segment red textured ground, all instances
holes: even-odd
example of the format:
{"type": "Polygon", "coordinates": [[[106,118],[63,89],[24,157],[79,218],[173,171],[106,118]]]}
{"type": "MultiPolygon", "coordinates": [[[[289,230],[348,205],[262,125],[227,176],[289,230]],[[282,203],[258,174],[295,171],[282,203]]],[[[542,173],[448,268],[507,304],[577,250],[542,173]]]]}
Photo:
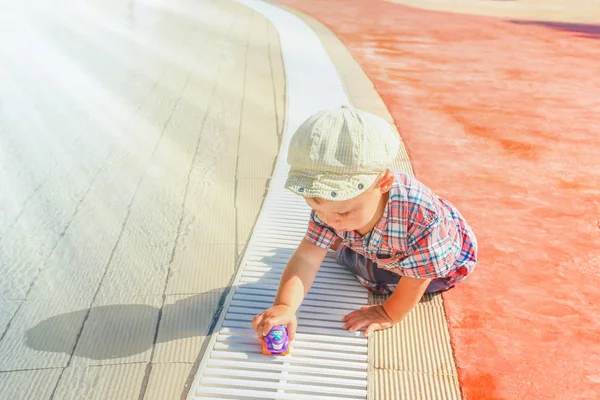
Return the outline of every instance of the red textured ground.
{"type": "Polygon", "coordinates": [[[388,107],[406,143],[418,178],[455,204],[473,226],[480,243],[480,263],[471,278],[445,295],[450,328],[464,397],[470,399],[600,399],[600,27],[503,21],[491,18],[425,11],[374,0],[279,0],[321,21],[339,36],[370,77],[388,107]]]}

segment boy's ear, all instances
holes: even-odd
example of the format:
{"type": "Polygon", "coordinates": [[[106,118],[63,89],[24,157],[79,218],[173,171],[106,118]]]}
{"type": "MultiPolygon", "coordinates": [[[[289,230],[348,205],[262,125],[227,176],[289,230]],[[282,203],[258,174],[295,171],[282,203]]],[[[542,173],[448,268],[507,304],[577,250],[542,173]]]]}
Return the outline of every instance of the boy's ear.
{"type": "Polygon", "coordinates": [[[385,171],[381,173],[378,179],[379,182],[378,185],[382,193],[385,193],[389,191],[394,182],[394,174],[391,170],[387,169],[385,171]]]}

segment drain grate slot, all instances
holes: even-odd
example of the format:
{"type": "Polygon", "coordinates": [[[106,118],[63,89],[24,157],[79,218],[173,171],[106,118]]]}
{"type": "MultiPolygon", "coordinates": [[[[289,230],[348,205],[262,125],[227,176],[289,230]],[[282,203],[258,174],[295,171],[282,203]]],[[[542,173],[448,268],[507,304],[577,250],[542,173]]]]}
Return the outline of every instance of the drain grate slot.
{"type": "MultiPolygon", "coordinates": [[[[303,235],[288,236],[289,228],[306,229],[306,218],[299,218],[285,222],[286,230],[279,231],[276,225],[263,225],[264,217],[262,213],[259,218],[245,256],[231,291],[226,301],[223,314],[200,367],[193,396],[199,399],[212,398],[259,399],[365,399],[367,395],[367,339],[341,329],[343,324],[341,318],[349,312],[368,304],[368,294],[349,272],[337,264],[331,253],[326,257],[314,283],[297,313],[299,323],[291,354],[285,357],[262,356],[260,343],[251,327],[251,321],[254,315],[271,306],[285,265],[293,251],[278,246],[284,241],[277,239],[285,237],[292,248],[296,247],[303,235]],[[264,242],[266,235],[275,238],[267,244],[264,242]]],[[[301,198],[291,197],[287,202],[293,205],[294,212],[307,214],[311,211],[301,198]]],[[[267,198],[277,198],[277,192],[270,192],[267,198]]],[[[280,185],[284,182],[273,181],[272,185],[280,185]]]]}
{"type": "MultiPolygon", "coordinates": [[[[284,224],[264,223],[269,213],[261,212],[245,255],[204,358],[201,364],[192,396],[198,399],[214,398],[253,399],[365,399],[367,395],[367,339],[343,330],[341,318],[349,312],[368,304],[368,293],[347,270],[337,264],[332,253],[328,254],[310,290],[297,313],[299,323],[291,354],[285,357],[262,356],[260,343],[251,327],[251,321],[254,315],[271,306],[279,284],[279,279],[287,261],[304,234],[289,232],[304,232],[308,218],[288,218],[284,224]]],[[[310,210],[301,198],[293,196],[285,198],[291,213],[308,215],[310,210]]],[[[280,201],[281,191],[271,190],[266,198],[280,201]]],[[[283,184],[283,180],[272,180],[272,186],[277,187],[283,184]]]]}

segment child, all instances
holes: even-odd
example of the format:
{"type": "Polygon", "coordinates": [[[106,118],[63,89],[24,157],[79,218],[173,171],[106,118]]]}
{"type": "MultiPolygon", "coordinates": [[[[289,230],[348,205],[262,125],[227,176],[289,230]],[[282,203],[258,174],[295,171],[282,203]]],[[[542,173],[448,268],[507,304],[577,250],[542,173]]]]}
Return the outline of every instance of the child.
{"type": "Polygon", "coordinates": [[[311,285],[328,250],[335,250],[338,262],[348,267],[367,288],[378,294],[393,293],[384,305],[367,306],[345,315],[343,328],[353,332],[364,329],[365,337],[376,330],[386,329],[402,320],[420,300],[423,294],[447,290],[465,278],[475,267],[477,248],[476,238],[464,219],[449,202],[439,197],[417,180],[401,172],[388,169],[397,156],[399,141],[397,134],[386,121],[374,115],[344,106],[339,109],[320,111],[301,124],[291,140],[288,161],[291,167],[285,187],[303,197],[312,210],[306,235],[289,261],[283,273],[273,307],[255,316],[252,323],[260,340],[275,325],[287,325],[290,339],[294,339],[297,323],[295,314],[311,285]]]}

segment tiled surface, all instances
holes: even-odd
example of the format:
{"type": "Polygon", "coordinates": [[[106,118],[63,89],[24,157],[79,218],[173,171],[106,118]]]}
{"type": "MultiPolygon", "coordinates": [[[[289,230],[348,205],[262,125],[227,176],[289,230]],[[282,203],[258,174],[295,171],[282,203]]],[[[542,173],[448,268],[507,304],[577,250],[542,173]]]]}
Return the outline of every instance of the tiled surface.
{"type": "Polygon", "coordinates": [[[0,300],[0,336],[2,336],[9,326],[9,324],[16,311],[23,301],[21,300],[0,300]]]}
{"type": "Polygon", "coordinates": [[[371,372],[369,378],[369,387],[372,388],[368,395],[368,400],[391,399],[414,400],[436,400],[440,399],[449,400],[457,400],[461,399],[460,392],[455,389],[458,387],[458,381],[456,375],[427,375],[417,372],[378,369],[371,372]]]}
{"type": "Polygon", "coordinates": [[[123,294],[112,299],[96,302],[87,316],[83,330],[78,340],[71,362],[72,366],[144,363],[151,361],[152,348],[162,300],[162,296],[136,296],[123,294]]]}
{"type": "Polygon", "coordinates": [[[164,400],[173,398],[177,399],[181,397],[175,395],[183,393],[188,376],[192,367],[191,363],[179,363],[168,363],[164,364],[158,363],[153,364],[144,398],[146,400],[164,400]]]}
{"type": "MultiPolygon", "coordinates": [[[[438,323],[445,320],[444,311],[441,298],[438,294],[426,302],[422,302],[400,323],[388,330],[377,332],[373,337],[371,349],[373,368],[418,372],[422,374],[442,374],[456,376],[456,372],[450,344],[450,340],[447,325],[438,323]]],[[[381,304],[385,301],[386,297],[379,297],[371,303],[381,304]]]]}
{"type": "Polygon", "coordinates": [[[0,87],[0,176],[0,384],[0,398],[48,398],[55,389],[54,399],[83,399],[178,398],[204,341],[225,287],[230,283],[240,252],[257,215],[277,151],[284,114],[284,77],[278,34],[262,16],[233,1],[186,0],[122,3],[93,1],[83,3],[65,2],[49,7],[10,6],[0,16],[0,24],[14,34],[7,40],[0,39],[0,87]]]}
{"type": "Polygon", "coordinates": [[[193,364],[198,356],[206,338],[213,333],[209,331],[215,312],[217,311],[223,290],[216,289],[207,293],[182,296],[167,296],[163,310],[154,357],[154,363],[178,363],[183,362],[193,364]]]}
{"type": "Polygon", "coordinates": [[[237,186],[238,200],[236,205],[237,215],[237,243],[246,243],[256,222],[256,215],[248,213],[246,210],[251,209],[260,209],[266,192],[266,186],[263,178],[253,179],[243,178],[238,180],[237,186]]]}
{"type": "Polygon", "coordinates": [[[51,399],[52,392],[61,373],[62,368],[25,371],[18,371],[0,372],[0,387],[3,399],[28,399],[47,400],[51,399]]]}
{"type": "Polygon", "coordinates": [[[14,317],[10,326],[0,343],[0,371],[28,370],[63,367],[68,363],[87,311],[85,303],[73,298],[69,301],[45,299],[25,301],[14,317]]]}
{"type": "Polygon", "coordinates": [[[172,268],[167,290],[167,294],[172,295],[205,293],[214,289],[218,290],[228,285],[235,270],[236,264],[236,246],[232,244],[205,244],[199,240],[191,240],[190,237],[185,251],[176,253],[172,268]]]}
{"type": "Polygon", "coordinates": [[[134,364],[116,365],[84,367],[72,367],[66,368],[55,393],[53,398],[68,400],[92,399],[96,400],[113,399],[131,399],[138,398],[142,384],[146,368],[146,363],[138,363],[134,364]]]}

